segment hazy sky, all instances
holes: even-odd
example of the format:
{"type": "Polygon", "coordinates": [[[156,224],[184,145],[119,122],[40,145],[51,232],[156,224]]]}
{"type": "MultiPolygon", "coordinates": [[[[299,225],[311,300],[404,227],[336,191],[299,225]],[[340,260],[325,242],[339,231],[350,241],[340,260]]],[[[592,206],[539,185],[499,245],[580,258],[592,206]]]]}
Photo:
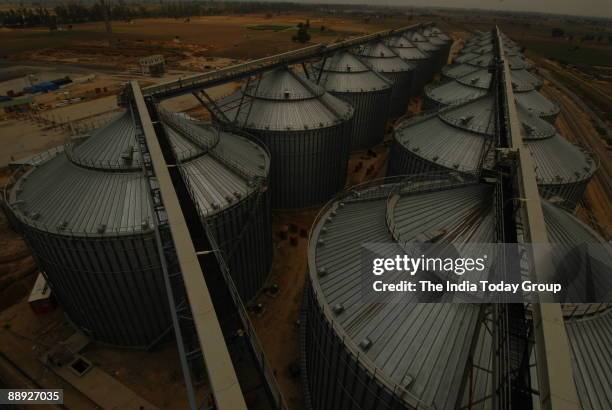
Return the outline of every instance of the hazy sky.
{"type": "Polygon", "coordinates": [[[557,14],[580,15],[603,17],[612,17],[612,0],[372,0],[315,0],[316,2],[325,3],[343,3],[414,6],[418,7],[423,6],[492,9],[517,11],[548,12],[557,14]]]}

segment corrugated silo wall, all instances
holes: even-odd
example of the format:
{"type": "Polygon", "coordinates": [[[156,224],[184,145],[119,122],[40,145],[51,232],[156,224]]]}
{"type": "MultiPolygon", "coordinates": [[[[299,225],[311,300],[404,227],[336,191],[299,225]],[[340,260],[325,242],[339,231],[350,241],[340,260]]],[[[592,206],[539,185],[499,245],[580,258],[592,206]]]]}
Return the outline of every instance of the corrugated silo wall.
{"type": "Polygon", "coordinates": [[[272,208],[279,209],[303,208],[320,204],[330,198],[344,187],[346,180],[350,143],[351,119],[326,128],[297,131],[273,131],[247,130],[262,142],[267,147],[271,154],[270,186],[272,201],[272,208]]]}
{"type": "Polygon", "coordinates": [[[354,109],[353,124],[351,134],[351,150],[361,150],[370,148],[380,143],[384,137],[388,115],[391,92],[391,88],[383,90],[355,93],[332,93],[336,96],[352,105],[354,109]]]}
{"type": "Polygon", "coordinates": [[[394,394],[392,390],[381,383],[370,370],[366,369],[357,356],[351,353],[329,323],[316,300],[312,287],[307,283],[305,290],[306,294],[304,300],[303,313],[301,326],[302,366],[307,409],[318,410],[351,410],[355,409],[376,410],[407,409],[406,404],[394,394]]]}
{"type": "Polygon", "coordinates": [[[453,41],[450,41],[442,47],[442,64],[441,68],[448,64],[449,57],[450,53],[453,43],[453,41]]]}
{"type": "Polygon", "coordinates": [[[272,259],[272,243],[270,199],[270,192],[266,186],[265,191],[255,192],[235,205],[212,217],[205,220],[211,228],[218,245],[222,251],[237,289],[243,301],[248,302],[254,298],[265,282],[270,271],[272,259]]]}
{"type": "Polygon", "coordinates": [[[576,207],[583,196],[587,186],[591,178],[588,179],[565,184],[538,184],[539,191],[542,196],[547,199],[556,198],[560,198],[564,201],[556,205],[562,206],[562,207],[573,211],[576,207]]]}
{"type": "Polygon", "coordinates": [[[415,73],[413,83],[412,95],[416,97],[422,93],[424,86],[428,83],[431,78],[433,74],[432,62],[428,59],[418,60],[411,61],[415,66],[415,73]]]}
{"type": "Polygon", "coordinates": [[[404,175],[409,175],[429,173],[444,171],[448,171],[448,168],[442,166],[428,161],[414,154],[410,151],[406,149],[400,144],[394,141],[391,147],[387,176],[404,175]]]}
{"type": "Polygon", "coordinates": [[[73,237],[48,233],[24,224],[23,231],[37,263],[47,280],[58,301],[71,321],[94,340],[113,345],[145,348],[156,341],[171,327],[171,323],[164,280],[159,258],[157,245],[153,233],[138,235],[106,237],[73,237]]]}
{"type": "Polygon", "coordinates": [[[411,96],[412,88],[412,83],[414,74],[414,70],[406,72],[400,72],[380,73],[393,82],[389,111],[389,117],[394,118],[399,118],[405,114],[411,96]]]}

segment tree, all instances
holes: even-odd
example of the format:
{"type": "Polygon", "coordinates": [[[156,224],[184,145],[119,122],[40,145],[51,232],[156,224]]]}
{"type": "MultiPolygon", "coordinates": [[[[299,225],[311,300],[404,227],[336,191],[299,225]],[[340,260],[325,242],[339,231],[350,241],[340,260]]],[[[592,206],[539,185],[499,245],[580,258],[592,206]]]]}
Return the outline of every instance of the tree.
{"type": "Polygon", "coordinates": [[[299,27],[297,34],[292,37],[293,41],[298,41],[296,42],[305,43],[307,42],[312,38],[305,27],[301,27],[300,29],[299,27]]]}

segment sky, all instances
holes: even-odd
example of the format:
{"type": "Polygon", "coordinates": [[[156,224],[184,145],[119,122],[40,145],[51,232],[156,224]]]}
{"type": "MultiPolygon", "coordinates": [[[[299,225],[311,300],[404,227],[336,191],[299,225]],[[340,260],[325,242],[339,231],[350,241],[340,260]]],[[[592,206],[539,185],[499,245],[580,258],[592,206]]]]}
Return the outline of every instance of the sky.
{"type": "Polygon", "coordinates": [[[373,0],[314,0],[318,3],[345,3],[387,5],[391,6],[396,5],[422,7],[445,7],[468,8],[490,9],[514,11],[543,12],[548,13],[603,17],[612,18],[612,0],[373,0]]]}

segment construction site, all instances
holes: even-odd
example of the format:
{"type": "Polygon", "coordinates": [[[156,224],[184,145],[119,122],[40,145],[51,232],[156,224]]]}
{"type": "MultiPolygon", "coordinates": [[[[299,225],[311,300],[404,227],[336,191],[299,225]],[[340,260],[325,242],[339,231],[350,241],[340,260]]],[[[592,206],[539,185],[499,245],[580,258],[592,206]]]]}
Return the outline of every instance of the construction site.
{"type": "MultiPolygon", "coordinates": [[[[63,402],[47,407],[75,409],[483,409],[612,409],[612,269],[600,260],[612,261],[612,116],[608,54],[612,45],[593,44],[602,61],[582,66],[541,51],[550,41],[524,15],[488,14],[477,20],[464,11],[355,6],[295,6],[284,4],[238,13],[217,3],[204,14],[169,18],[147,11],[152,16],[58,24],[55,28],[0,26],[0,245],[0,389],[63,389],[63,402]],[[457,303],[453,300],[368,303],[363,294],[363,243],[385,243],[402,253],[410,242],[466,250],[472,244],[550,244],[549,250],[530,261],[518,255],[522,276],[544,280],[548,267],[562,259],[559,248],[584,251],[570,281],[589,297],[531,303],[457,303]],[[597,255],[583,249],[595,245],[597,255]]],[[[35,408],[28,403],[0,403],[0,408],[35,408]]],[[[560,21],[554,16],[544,23],[556,28],[560,21]]]]}

